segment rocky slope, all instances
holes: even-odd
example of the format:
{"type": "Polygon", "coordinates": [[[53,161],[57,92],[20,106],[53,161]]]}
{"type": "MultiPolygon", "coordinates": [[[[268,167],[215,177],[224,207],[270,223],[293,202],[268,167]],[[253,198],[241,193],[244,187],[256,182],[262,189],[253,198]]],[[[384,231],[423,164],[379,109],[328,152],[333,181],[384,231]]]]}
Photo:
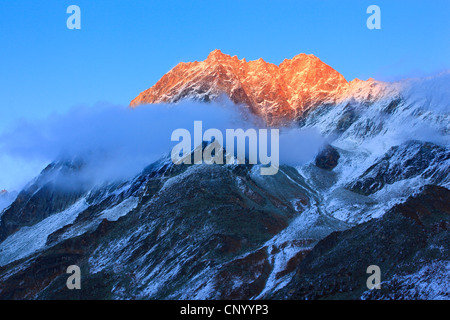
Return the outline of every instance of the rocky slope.
{"type": "Polygon", "coordinates": [[[445,299],[450,299],[450,289],[448,285],[450,281],[450,261],[448,261],[450,245],[450,207],[448,203],[450,192],[447,188],[427,185],[420,193],[395,206],[382,217],[359,225],[345,231],[333,233],[318,243],[311,252],[296,267],[296,274],[289,283],[272,297],[296,299],[445,299]],[[379,265],[382,275],[381,290],[368,290],[366,286],[367,275],[366,268],[371,264],[379,265]],[[415,284],[410,279],[416,279],[415,284]]]}
{"type": "MultiPolygon", "coordinates": [[[[322,233],[266,247],[265,243],[283,230],[314,203],[313,196],[294,168],[281,167],[281,174],[273,176],[259,176],[258,168],[248,165],[173,165],[169,158],[164,158],[145,169],[140,175],[130,181],[82,192],[77,202],[69,201],[64,204],[65,209],[48,217],[39,216],[40,222],[15,232],[0,244],[0,280],[2,284],[0,298],[181,298],[249,298],[262,292],[273,268],[268,260],[275,252],[287,248],[305,253],[322,237],[337,228],[344,229],[346,224],[324,216],[312,224],[322,228],[322,233]],[[82,267],[84,288],[79,292],[68,292],[65,286],[64,267],[69,263],[82,267]]],[[[41,193],[39,203],[52,203],[47,193],[41,193]]],[[[16,222],[28,223],[29,219],[24,219],[16,222]]]]}
{"type": "Polygon", "coordinates": [[[48,217],[53,214],[61,211],[77,201],[86,189],[81,181],[77,179],[76,174],[77,170],[81,168],[81,163],[77,162],[61,162],[63,163],[51,164],[44,169],[40,175],[20,192],[15,200],[9,207],[4,210],[0,224],[0,241],[4,240],[11,234],[23,227],[32,225],[48,217]]]}

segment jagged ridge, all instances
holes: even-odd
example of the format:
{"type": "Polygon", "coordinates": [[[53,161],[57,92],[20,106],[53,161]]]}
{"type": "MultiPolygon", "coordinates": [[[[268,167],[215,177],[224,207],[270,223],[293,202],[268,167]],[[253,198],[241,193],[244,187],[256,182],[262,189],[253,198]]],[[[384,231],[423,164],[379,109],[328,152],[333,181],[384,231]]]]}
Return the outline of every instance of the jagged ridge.
{"type": "Polygon", "coordinates": [[[141,93],[131,101],[130,106],[135,107],[141,104],[172,103],[188,98],[204,101],[210,101],[216,99],[223,94],[227,95],[234,103],[243,104],[249,107],[252,112],[260,116],[269,124],[279,124],[299,118],[308,110],[324,103],[335,103],[351,95],[357,98],[368,98],[373,97],[374,80],[363,81],[356,79],[349,82],[338,72],[313,55],[300,54],[291,59],[285,59],[279,66],[266,62],[261,58],[257,60],[247,62],[245,58],[240,60],[235,56],[224,54],[219,50],[215,50],[209,54],[206,60],[199,62],[180,63],[160,79],[155,85],[141,93]]]}

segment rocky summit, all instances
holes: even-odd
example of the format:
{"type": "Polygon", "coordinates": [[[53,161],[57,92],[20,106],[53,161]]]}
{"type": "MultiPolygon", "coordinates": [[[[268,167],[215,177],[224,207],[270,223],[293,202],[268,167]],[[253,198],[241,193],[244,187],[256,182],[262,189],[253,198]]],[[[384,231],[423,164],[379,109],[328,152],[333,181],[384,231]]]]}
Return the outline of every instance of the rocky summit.
{"type": "Polygon", "coordinates": [[[326,103],[334,103],[356,93],[370,100],[370,93],[374,80],[363,81],[356,79],[349,83],[341,74],[312,54],[300,54],[291,59],[286,59],[278,65],[266,62],[261,58],[254,61],[249,61],[225,54],[219,50],[215,50],[208,55],[206,60],[199,62],[181,62],[166,74],[152,87],[139,94],[136,98],[131,101],[130,106],[135,107],[141,104],[172,103],[188,98],[207,102],[218,99],[222,95],[229,97],[234,103],[245,105],[255,114],[261,117],[270,125],[277,125],[297,119],[310,109],[326,103]]]}

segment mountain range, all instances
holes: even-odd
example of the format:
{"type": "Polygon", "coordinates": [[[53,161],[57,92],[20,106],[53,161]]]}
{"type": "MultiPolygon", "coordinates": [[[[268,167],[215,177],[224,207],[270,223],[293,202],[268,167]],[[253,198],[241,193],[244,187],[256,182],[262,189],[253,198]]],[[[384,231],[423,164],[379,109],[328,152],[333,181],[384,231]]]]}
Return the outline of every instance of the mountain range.
{"type": "Polygon", "coordinates": [[[137,175],[129,179],[93,185],[80,183],[76,178],[85,166],[83,159],[69,160],[55,159],[0,212],[0,299],[450,299],[450,233],[450,150],[449,146],[450,124],[450,73],[446,72],[430,77],[389,83],[372,79],[347,81],[341,74],[312,55],[301,54],[276,66],[261,59],[247,62],[215,50],[202,62],[179,63],[152,87],[138,95],[130,104],[130,108],[157,108],[159,103],[177,103],[190,98],[206,103],[227,99],[261,119],[268,127],[309,129],[318,131],[327,142],[312,161],[297,166],[283,165],[275,176],[259,175],[258,165],[202,165],[173,164],[168,153],[150,164],[137,175]],[[67,290],[68,265],[80,265],[82,276],[82,290],[67,290]],[[369,265],[378,265],[381,271],[381,289],[368,289],[366,285],[369,265]],[[68,181],[78,181],[69,188],[61,188],[68,181]]]}

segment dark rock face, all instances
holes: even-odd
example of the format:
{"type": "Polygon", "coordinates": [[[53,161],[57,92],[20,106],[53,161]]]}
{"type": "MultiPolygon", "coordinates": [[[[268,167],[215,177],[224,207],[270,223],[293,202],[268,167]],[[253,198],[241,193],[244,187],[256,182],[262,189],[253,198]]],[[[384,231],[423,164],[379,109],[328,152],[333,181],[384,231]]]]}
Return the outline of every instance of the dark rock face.
{"type": "Polygon", "coordinates": [[[386,113],[390,114],[395,113],[396,109],[404,102],[402,98],[399,97],[395,99],[391,100],[384,110],[386,113]]]}
{"type": "Polygon", "coordinates": [[[334,148],[331,145],[327,144],[319,153],[316,157],[315,160],[315,165],[321,169],[330,170],[334,169],[337,165],[340,157],[339,152],[334,148]]]}
{"type": "Polygon", "coordinates": [[[450,167],[446,164],[450,158],[450,152],[448,149],[429,142],[410,141],[398,146],[392,147],[383,157],[379,159],[357,179],[349,184],[347,187],[351,191],[365,195],[369,195],[381,189],[387,184],[392,184],[398,181],[415,177],[420,176],[426,179],[431,178],[433,183],[439,184],[448,180],[450,175],[450,167]]]}
{"type": "Polygon", "coordinates": [[[337,134],[341,134],[347,130],[357,119],[358,118],[357,113],[355,109],[355,107],[350,104],[346,104],[345,111],[339,119],[336,125],[335,131],[337,134]]]}
{"type": "MultiPolygon", "coordinates": [[[[377,298],[418,298],[428,297],[434,293],[427,292],[428,288],[419,284],[409,283],[408,291],[413,290],[416,294],[411,296],[408,292],[402,290],[401,277],[409,277],[420,271],[422,267],[430,268],[437,261],[449,264],[450,248],[450,235],[448,231],[450,220],[450,207],[447,200],[450,196],[450,191],[442,187],[427,185],[421,193],[394,207],[381,218],[372,220],[342,232],[335,232],[319,242],[297,267],[296,275],[288,285],[273,296],[273,298],[290,299],[358,299],[364,294],[364,299],[377,298]],[[381,268],[382,281],[387,281],[388,285],[378,290],[369,291],[366,286],[366,281],[369,275],[365,272],[370,265],[377,265],[381,268]]],[[[441,275],[448,284],[450,277],[446,271],[441,275]]],[[[449,298],[448,293],[441,293],[449,298]]]]}
{"type": "Polygon", "coordinates": [[[268,260],[267,248],[264,247],[244,257],[232,261],[224,266],[221,271],[215,279],[215,287],[220,293],[220,299],[242,299],[242,297],[250,298],[255,296],[263,290],[270,273],[272,267],[268,260]],[[233,283],[233,279],[247,279],[252,281],[245,281],[241,284],[236,286],[229,285],[233,283]]]}

